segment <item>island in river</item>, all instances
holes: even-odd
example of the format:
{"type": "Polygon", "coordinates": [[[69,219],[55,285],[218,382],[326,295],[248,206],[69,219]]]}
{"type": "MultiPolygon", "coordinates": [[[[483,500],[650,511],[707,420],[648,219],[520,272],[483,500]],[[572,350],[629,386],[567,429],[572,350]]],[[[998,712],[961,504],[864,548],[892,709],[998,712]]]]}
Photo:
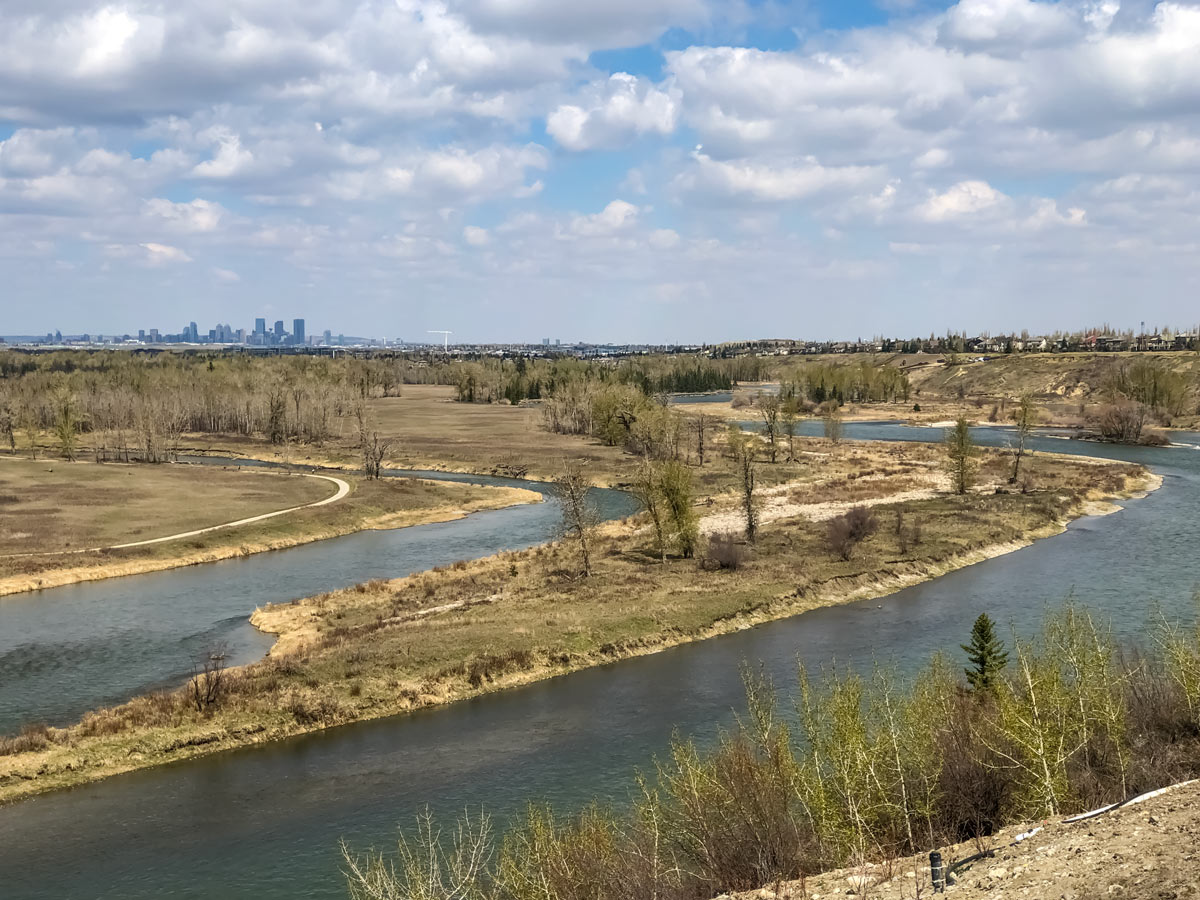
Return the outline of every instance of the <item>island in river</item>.
{"type": "MultiPolygon", "coordinates": [[[[746,627],[820,606],[887,594],[1061,531],[1068,520],[1157,485],[1142,466],[1046,454],[1033,456],[1022,493],[1007,486],[1012,457],[998,450],[983,453],[977,484],[966,496],[947,492],[941,447],[922,444],[836,444],[820,439],[797,439],[793,461],[761,466],[760,534],[734,569],[715,569],[692,559],[658,557],[646,522],[637,518],[605,526],[595,535],[593,576],[582,578],[575,546],[566,542],[469,561],[397,580],[373,582],[257,611],[253,622],[280,637],[266,660],[220,673],[217,701],[206,701],[203,684],[142,696],[115,707],[94,711],[65,729],[33,726],[0,746],[0,800],[8,801],[142,767],[430,706],[746,627]],[[847,560],[829,550],[828,521],[854,505],[874,509],[875,531],[847,560]]],[[[702,528],[710,533],[732,530],[738,523],[734,465],[718,452],[695,475],[702,497],[702,528]]]]}

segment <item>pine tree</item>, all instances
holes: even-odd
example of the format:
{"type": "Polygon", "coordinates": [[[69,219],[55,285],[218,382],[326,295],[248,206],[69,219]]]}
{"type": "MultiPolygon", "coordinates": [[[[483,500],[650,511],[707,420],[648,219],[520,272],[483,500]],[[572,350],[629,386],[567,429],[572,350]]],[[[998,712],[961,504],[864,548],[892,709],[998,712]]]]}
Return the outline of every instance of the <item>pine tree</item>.
{"type": "Polygon", "coordinates": [[[971,667],[964,669],[969,684],[972,690],[977,692],[988,691],[993,687],[1000,673],[1008,663],[1008,655],[1001,640],[996,637],[994,623],[987,614],[983,612],[975,621],[972,629],[970,644],[960,645],[967,654],[971,667]]]}

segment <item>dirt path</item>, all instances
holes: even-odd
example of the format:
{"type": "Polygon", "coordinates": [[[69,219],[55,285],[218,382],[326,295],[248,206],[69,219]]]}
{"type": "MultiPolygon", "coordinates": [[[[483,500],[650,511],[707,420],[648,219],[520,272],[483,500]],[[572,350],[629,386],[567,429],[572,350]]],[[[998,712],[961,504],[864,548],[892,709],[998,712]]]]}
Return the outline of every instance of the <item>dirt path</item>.
{"type": "Polygon", "coordinates": [[[344,498],[350,491],[350,484],[337,477],[305,473],[303,477],[325,480],[337,485],[337,491],[327,498],[311,503],[270,512],[225,523],[157,538],[102,547],[85,548],[67,551],[57,551],[27,554],[11,554],[2,558],[15,558],[35,556],[53,556],[92,553],[108,550],[126,549],[168,542],[192,537],[212,532],[241,526],[269,519],[305,509],[318,507],[334,503],[344,498]]]}

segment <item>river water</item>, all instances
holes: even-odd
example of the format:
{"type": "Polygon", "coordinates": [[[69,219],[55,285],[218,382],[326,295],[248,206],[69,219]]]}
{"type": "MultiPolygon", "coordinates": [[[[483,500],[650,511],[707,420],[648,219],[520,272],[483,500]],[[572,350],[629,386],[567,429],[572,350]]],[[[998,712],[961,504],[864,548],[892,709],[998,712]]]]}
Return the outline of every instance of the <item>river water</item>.
{"type": "MultiPolygon", "coordinates": [[[[730,722],[741,703],[740,662],[759,660],[780,686],[791,684],[797,656],[810,666],[868,663],[873,657],[911,670],[937,650],[955,650],[981,610],[1024,631],[1037,625],[1045,608],[1072,593],[1109,617],[1120,635],[1137,639],[1160,609],[1168,618],[1190,616],[1194,553],[1199,539],[1200,435],[1176,435],[1187,447],[1154,449],[1117,447],[1038,437],[1036,448],[1145,462],[1166,479],[1163,489],[1111,516],[1078,520],[1063,534],[879,600],[821,609],[738,633],[449,706],[126,775],[0,809],[0,898],[331,898],[344,896],[337,846],[342,837],[356,847],[386,847],[424,804],[444,814],[484,806],[503,820],[531,800],[576,809],[596,795],[624,801],[635,769],[648,769],[676,730],[705,742],[730,722]]],[[[930,429],[853,422],[845,427],[848,438],[931,439],[930,429]]],[[[980,429],[980,443],[1004,443],[1012,437],[1002,429],[980,429]]]]}
{"type": "MultiPolygon", "coordinates": [[[[156,688],[177,685],[189,677],[196,656],[224,644],[231,666],[262,657],[275,639],[254,629],[247,619],[256,607],[306,597],[376,578],[394,578],[446,564],[540,544],[552,539],[562,516],[556,500],[548,496],[546,502],[480,512],[459,520],[400,529],[362,532],[282,550],[208,564],[0,597],[0,734],[12,733],[28,722],[63,724],[76,720],[84,711],[119,702],[156,688]]],[[[412,476],[499,486],[525,487],[549,495],[549,485],[496,477],[393,470],[388,477],[412,476]]],[[[599,511],[606,520],[630,515],[638,506],[627,493],[597,489],[592,493],[599,511]]]]}

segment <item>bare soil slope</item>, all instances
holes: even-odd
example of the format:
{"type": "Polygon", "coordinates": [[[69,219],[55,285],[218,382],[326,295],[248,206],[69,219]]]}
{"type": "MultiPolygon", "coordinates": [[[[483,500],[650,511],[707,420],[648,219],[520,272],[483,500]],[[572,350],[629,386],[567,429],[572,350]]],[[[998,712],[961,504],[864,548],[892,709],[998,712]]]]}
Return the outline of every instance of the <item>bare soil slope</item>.
{"type": "MultiPolygon", "coordinates": [[[[1200,782],[1187,782],[1144,800],[1088,820],[1072,823],[1060,818],[1003,829],[984,843],[995,855],[977,861],[958,874],[956,883],[947,888],[945,896],[964,900],[995,900],[1025,898],[1032,900],[1088,900],[1117,897],[1126,900],[1174,900],[1200,897],[1200,782]],[[1015,843],[1016,838],[1040,827],[1037,832],[1015,843]]],[[[738,900],[781,898],[812,900],[848,895],[879,900],[910,900],[933,897],[927,855],[880,865],[839,870],[798,882],[777,885],[738,896],[738,900]]],[[[948,863],[975,855],[980,847],[970,842],[942,851],[948,863]]]]}

